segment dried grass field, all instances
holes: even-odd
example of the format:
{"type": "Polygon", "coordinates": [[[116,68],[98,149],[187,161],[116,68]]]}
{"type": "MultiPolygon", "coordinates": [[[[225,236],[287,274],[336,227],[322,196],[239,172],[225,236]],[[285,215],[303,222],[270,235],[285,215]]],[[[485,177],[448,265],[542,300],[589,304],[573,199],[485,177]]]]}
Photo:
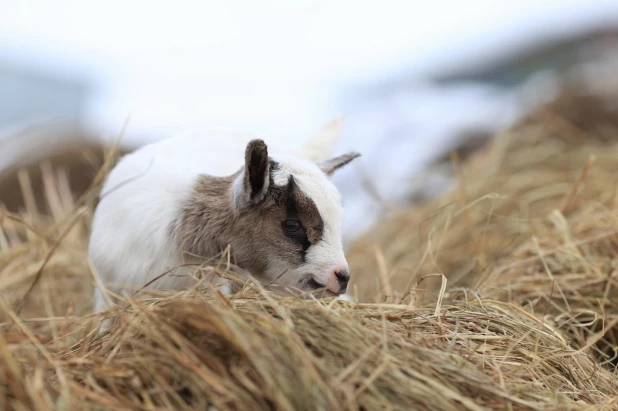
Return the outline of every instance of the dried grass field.
{"type": "MultiPolygon", "coordinates": [[[[452,158],[459,186],[453,191],[384,220],[353,246],[348,255],[354,277],[352,288],[359,302],[350,303],[331,299],[309,300],[269,293],[252,283],[233,296],[222,296],[198,281],[193,289],[182,292],[150,292],[131,299],[113,311],[119,320],[109,332],[98,334],[97,327],[102,318],[90,314],[92,286],[97,281],[86,256],[89,221],[106,166],[91,160],[89,168],[102,170],[80,199],[71,194],[66,170],[45,162],[37,185],[23,173],[16,177],[26,207],[20,212],[0,208],[0,410],[184,410],[609,410],[618,409],[618,292],[618,113],[585,96],[565,96],[502,132],[465,163],[452,158]]],[[[234,272],[223,257],[199,268],[202,272],[226,275],[234,272]]]]}

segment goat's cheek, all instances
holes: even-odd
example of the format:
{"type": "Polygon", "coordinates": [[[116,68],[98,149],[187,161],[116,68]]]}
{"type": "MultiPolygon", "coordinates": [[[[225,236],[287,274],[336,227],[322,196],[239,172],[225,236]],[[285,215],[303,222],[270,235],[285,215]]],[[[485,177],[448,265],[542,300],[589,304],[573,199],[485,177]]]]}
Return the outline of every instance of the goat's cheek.
{"type": "Polygon", "coordinates": [[[260,252],[268,256],[270,262],[276,269],[282,267],[289,268],[296,267],[302,262],[302,249],[296,244],[288,238],[283,235],[272,234],[270,238],[264,240],[259,243],[260,252]]]}

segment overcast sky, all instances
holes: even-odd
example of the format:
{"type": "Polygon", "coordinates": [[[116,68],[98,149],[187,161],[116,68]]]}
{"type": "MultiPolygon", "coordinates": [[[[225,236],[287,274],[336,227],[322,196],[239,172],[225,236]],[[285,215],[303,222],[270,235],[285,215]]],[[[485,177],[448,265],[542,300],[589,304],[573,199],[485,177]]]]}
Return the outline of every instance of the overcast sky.
{"type": "Polygon", "coordinates": [[[492,52],[518,39],[533,37],[545,29],[567,28],[617,16],[618,2],[561,0],[539,1],[506,0],[432,1],[364,1],[252,0],[196,1],[180,0],[173,2],[108,0],[104,2],[77,0],[0,0],[0,52],[10,60],[41,67],[65,76],[91,76],[97,83],[97,91],[88,111],[90,123],[117,131],[130,111],[132,115],[130,130],[139,134],[171,134],[187,127],[246,126],[279,136],[304,136],[337,114],[333,99],[344,82],[378,79],[391,72],[418,69],[452,59],[474,58],[474,53],[492,52]]]}

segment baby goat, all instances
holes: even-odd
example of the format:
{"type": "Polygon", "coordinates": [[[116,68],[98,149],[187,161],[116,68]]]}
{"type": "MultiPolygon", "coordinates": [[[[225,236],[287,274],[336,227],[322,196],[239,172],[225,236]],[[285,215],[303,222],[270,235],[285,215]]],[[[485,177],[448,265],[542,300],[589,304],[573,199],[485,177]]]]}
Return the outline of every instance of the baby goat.
{"type": "MultiPolygon", "coordinates": [[[[189,135],[176,137],[149,144],[122,158],[113,169],[104,185],[94,217],[88,253],[105,288],[118,292],[111,284],[119,284],[141,287],[152,281],[150,288],[182,290],[188,288],[195,282],[186,264],[198,257],[213,257],[229,247],[235,264],[250,273],[263,284],[272,284],[292,290],[312,292],[321,289],[331,296],[345,294],[350,275],[341,240],[343,210],[339,192],[329,178],[336,170],[358,157],[359,153],[349,153],[318,163],[293,155],[270,152],[262,139],[220,131],[208,138],[189,135]],[[173,269],[173,274],[160,275],[173,269]]],[[[95,295],[95,310],[105,310],[105,300],[98,286],[95,295]]],[[[229,284],[224,287],[224,294],[232,291],[229,284]]]]}

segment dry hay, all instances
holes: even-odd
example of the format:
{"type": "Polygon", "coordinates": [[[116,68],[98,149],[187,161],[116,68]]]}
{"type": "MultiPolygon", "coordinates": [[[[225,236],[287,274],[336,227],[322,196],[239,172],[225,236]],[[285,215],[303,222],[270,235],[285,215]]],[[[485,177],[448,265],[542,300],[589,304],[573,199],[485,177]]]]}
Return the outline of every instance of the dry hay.
{"type": "Polygon", "coordinates": [[[618,274],[618,212],[597,203],[592,203],[571,214],[568,219],[557,210],[551,213],[544,225],[531,239],[497,264],[481,287],[483,295],[512,302],[550,323],[567,331],[572,345],[584,350],[588,350],[597,357],[602,365],[614,368],[618,365],[618,295],[616,291],[618,274]]]}
{"type": "MultiPolygon", "coordinates": [[[[584,205],[593,202],[614,210],[617,203],[618,145],[614,144],[606,127],[595,133],[592,128],[585,132],[572,125],[568,120],[549,111],[549,105],[497,136],[468,163],[457,167],[458,188],[452,192],[414,207],[376,225],[367,235],[356,242],[349,253],[359,297],[364,300],[375,298],[373,291],[378,285],[383,293],[393,294],[395,290],[407,290],[425,276],[437,273],[446,274],[451,285],[473,286],[483,279],[502,256],[506,256],[534,233],[545,231],[544,219],[556,209],[567,217],[584,205]]],[[[618,133],[618,129],[614,129],[614,140],[618,133]]],[[[564,97],[571,102],[574,97],[564,97]]]]}
{"type": "MultiPolygon", "coordinates": [[[[114,310],[120,321],[106,334],[95,331],[102,318],[90,315],[93,276],[86,257],[87,233],[95,188],[75,203],[62,197],[59,173],[50,173],[46,196],[52,216],[0,212],[0,409],[206,409],[209,404],[220,410],[344,410],[407,409],[429,410],[618,409],[618,384],[613,373],[599,364],[601,341],[612,342],[604,330],[596,335],[595,326],[611,327],[615,317],[611,284],[614,269],[615,193],[606,189],[616,148],[586,141],[580,153],[567,141],[548,135],[547,129],[528,126],[497,140],[466,169],[466,210],[452,203],[461,192],[442,200],[443,209],[422,209],[400,219],[396,235],[385,225],[375,231],[382,246],[377,263],[356,252],[350,256],[358,274],[385,279],[404,257],[432,262],[422,274],[479,272],[483,291],[451,290],[430,296],[418,290],[395,297],[394,286],[380,303],[347,303],[331,299],[311,300],[279,296],[251,285],[233,297],[205,292],[203,285],[182,293],[152,292],[114,310]],[[510,198],[487,198],[474,202],[480,193],[510,193],[510,198]],[[581,172],[592,149],[597,156],[584,179],[581,172]],[[20,302],[39,273],[40,278],[19,312],[20,302]],[[431,234],[418,238],[421,219],[431,234]],[[571,305],[567,311],[560,305],[564,295],[571,305]]],[[[200,269],[213,272],[229,271],[224,261],[200,269]]]]}
{"type": "Polygon", "coordinates": [[[459,186],[455,191],[381,223],[370,235],[358,242],[349,254],[361,299],[376,299],[375,286],[381,287],[379,298],[395,295],[397,299],[416,286],[416,292],[435,299],[441,277],[426,277],[439,273],[448,279],[449,291],[461,286],[470,287],[485,296],[511,302],[565,330],[572,345],[594,354],[603,365],[618,366],[618,296],[616,292],[618,241],[618,128],[610,128],[611,122],[618,123],[618,112],[597,113],[598,128],[574,116],[577,126],[550,108],[562,107],[561,113],[567,113],[569,105],[589,106],[591,97],[564,96],[564,100],[553,103],[498,136],[469,163],[458,168],[459,186]]]}
{"type": "MultiPolygon", "coordinates": [[[[26,227],[18,222],[12,228],[25,239],[0,252],[4,292],[0,301],[0,408],[8,410],[85,409],[206,409],[209,404],[220,410],[347,410],[406,409],[433,410],[615,409],[618,398],[618,384],[609,372],[600,368],[588,354],[574,350],[556,329],[512,304],[481,298],[473,294],[426,307],[406,304],[351,304],[331,299],[306,300],[267,293],[253,286],[231,297],[192,290],[178,293],[153,292],[115,310],[119,320],[108,333],[96,333],[100,318],[87,315],[92,274],[83,267],[84,251],[75,241],[57,243],[57,236],[25,238],[26,227]],[[14,311],[32,278],[51,250],[55,250],[42,277],[20,315],[14,311]]],[[[3,225],[14,219],[5,215],[3,225]]],[[[203,270],[219,270],[216,265],[203,270]]]]}

